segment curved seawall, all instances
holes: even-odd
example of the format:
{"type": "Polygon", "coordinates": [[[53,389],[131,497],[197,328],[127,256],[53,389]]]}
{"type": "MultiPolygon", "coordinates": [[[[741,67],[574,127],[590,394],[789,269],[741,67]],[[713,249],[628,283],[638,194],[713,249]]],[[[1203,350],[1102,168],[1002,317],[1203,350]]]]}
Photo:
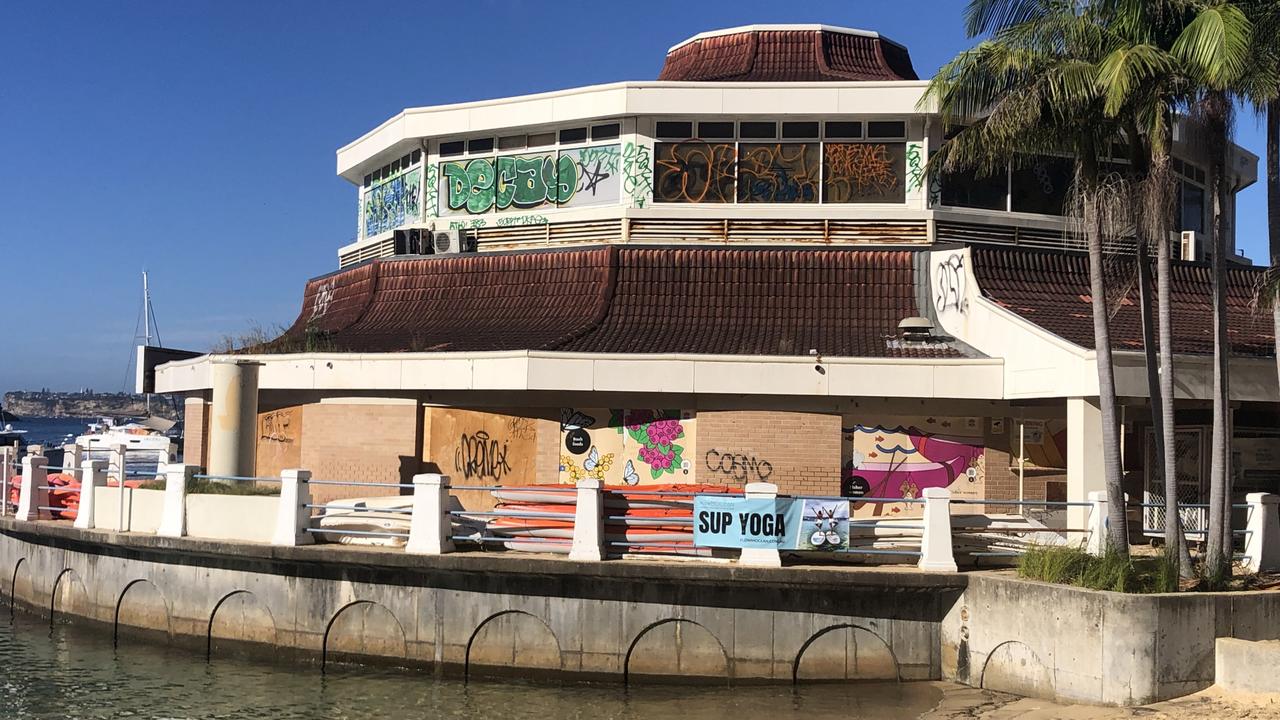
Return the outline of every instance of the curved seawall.
{"type": "Polygon", "coordinates": [[[444,673],[568,675],[599,678],[771,682],[852,679],[941,679],[941,622],[964,589],[964,577],[862,569],[754,569],[723,565],[627,561],[583,563],[499,553],[463,553],[431,557],[329,546],[288,548],[78,530],[50,523],[20,523],[0,518],[0,588],[15,604],[51,618],[85,620],[108,626],[123,645],[138,636],[190,646],[199,653],[267,652],[280,659],[326,663],[355,660],[425,667],[444,673]]]}

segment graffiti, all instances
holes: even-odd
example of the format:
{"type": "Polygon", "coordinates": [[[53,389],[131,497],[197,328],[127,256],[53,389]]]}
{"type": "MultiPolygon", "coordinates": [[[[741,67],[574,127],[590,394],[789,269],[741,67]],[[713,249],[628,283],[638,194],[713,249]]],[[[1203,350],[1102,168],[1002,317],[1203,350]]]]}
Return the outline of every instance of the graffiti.
{"type": "Polygon", "coordinates": [[[844,143],[827,143],[824,148],[826,169],[824,188],[824,201],[836,203],[878,202],[903,202],[905,188],[900,179],[903,173],[904,153],[902,144],[844,143]]]}
{"type": "Polygon", "coordinates": [[[423,186],[424,199],[423,206],[429,216],[434,216],[438,214],[438,188],[439,184],[438,175],[438,169],[436,165],[430,165],[426,167],[426,176],[423,186]]]}
{"type": "Polygon", "coordinates": [[[478,229],[486,226],[486,221],[482,218],[476,218],[478,219],[466,220],[458,220],[450,221],[449,228],[458,230],[469,229],[478,229]]]}
{"type": "Polygon", "coordinates": [[[291,444],[295,442],[290,431],[292,420],[292,411],[285,410],[270,412],[261,417],[259,439],[266,442],[291,444]]]}
{"type": "Polygon", "coordinates": [[[707,451],[705,458],[705,462],[707,469],[727,476],[739,482],[767,481],[773,474],[773,466],[769,461],[739,453],[721,452],[713,448],[707,451]]]}
{"type": "Polygon", "coordinates": [[[532,155],[512,155],[441,163],[438,194],[441,214],[477,214],[515,209],[529,209],[547,206],[569,207],[618,202],[620,145],[609,145],[532,155]]]}
{"type": "Polygon", "coordinates": [[[942,260],[937,267],[936,294],[934,300],[936,311],[943,312],[950,310],[954,310],[962,314],[967,313],[968,301],[966,294],[966,277],[964,261],[964,256],[960,253],[954,253],[942,260]]]}
{"type": "MultiPolygon", "coordinates": [[[[908,499],[918,498],[928,487],[948,487],[963,477],[976,488],[966,493],[976,493],[985,451],[981,422],[976,418],[929,418],[902,418],[896,421],[866,425],[856,422],[850,427],[843,428],[845,460],[841,477],[841,495],[853,497],[903,498],[908,499]]],[[[901,512],[900,507],[890,512],[901,512]]]]}
{"type": "Polygon", "coordinates": [[[625,147],[623,154],[623,191],[630,196],[633,206],[643,208],[650,200],[652,193],[652,165],[650,153],[646,145],[628,142],[625,147]]]}
{"type": "Polygon", "coordinates": [[[655,145],[655,201],[691,203],[731,203],[735,200],[736,150],[734,143],[711,144],[697,139],[678,143],[659,143],[655,145]]]}
{"type": "Polygon", "coordinates": [[[507,443],[494,439],[483,429],[471,434],[462,433],[454,457],[454,470],[469,480],[476,479],[500,482],[504,476],[510,474],[511,469],[507,461],[507,443]]]}
{"type": "Polygon", "coordinates": [[[533,419],[513,416],[508,418],[506,424],[507,433],[511,438],[522,440],[532,440],[536,438],[536,425],[533,419]]]}
{"type": "Polygon", "coordinates": [[[537,225],[544,225],[549,224],[548,217],[541,215],[526,215],[524,216],[502,217],[497,220],[496,225],[501,227],[512,226],[537,225]]]}
{"type": "Polygon", "coordinates": [[[310,319],[313,321],[323,317],[326,313],[334,297],[335,290],[333,281],[330,280],[323,283],[318,287],[313,303],[313,310],[310,319]]]}
{"type": "Polygon", "coordinates": [[[420,220],[421,215],[420,198],[422,179],[422,168],[415,168],[372,186],[365,191],[363,196],[362,211],[364,235],[367,237],[399,227],[410,221],[420,220]]]}
{"type": "Polygon", "coordinates": [[[803,143],[747,144],[740,145],[740,156],[738,161],[737,202],[817,202],[819,198],[820,173],[819,148],[818,143],[803,143]]]}
{"type": "Polygon", "coordinates": [[[918,191],[923,185],[925,178],[925,172],[923,158],[923,148],[922,143],[907,143],[906,150],[907,174],[908,179],[907,190],[913,192],[918,191]]]}

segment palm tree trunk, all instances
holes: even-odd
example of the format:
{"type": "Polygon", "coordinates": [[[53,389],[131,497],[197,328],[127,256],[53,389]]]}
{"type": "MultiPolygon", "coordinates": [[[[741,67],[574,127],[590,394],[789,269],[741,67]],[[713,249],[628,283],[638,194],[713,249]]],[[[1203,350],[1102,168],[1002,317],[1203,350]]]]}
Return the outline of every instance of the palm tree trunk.
{"type": "Polygon", "coordinates": [[[1082,171],[1086,177],[1093,179],[1084,192],[1083,223],[1088,249],[1091,302],[1094,323],[1095,351],[1099,384],[1099,402],[1101,414],[1104,476],[1108,508],[1107,551],[1128,557],[1128,534],[1126,509],[1122,481],[1119,441],[1119,431],[1113,363],[1109,329],[1109,314],[1105,290],[1104,264],[1102,244],[1103,235],[1102,204],[1096,180],[1097,174],[1095,168],[1082,171]]]}
{"type": "MultiPolygon", "coordinates": [[[[1266,116],[1267,130],[1267,152],[1266,159],[1268,214],[1268,228],[1270,259],[1273,274],[1280,265],[1280,97],[1268,103],[1266,116]]],[[[1272,306],[1277,368],[1278,377],[1280,377],[1280,286],[1277,286],[1277,296],[1272,299],[1272,306]]]]}
{"type": "Polygon", "coordinates": [[[1210,171],[1213,207],[1212,306],[1214,345],[1209,521],[1206,563],[1209,577],[1216,580],[1224,578],[1229,570],[1232,550],[1232,537],[1230,515],[1228,410],[1229,396],[1227,365],[1230,350],[1227,332],[1225,298],[1227,251],[1227,223],[1226,210],[1229,194],[1225,175],[1230,105],[1224,94],[1215,91],[1206,98],[1205,109],[1210,145],[1210,171]]]}

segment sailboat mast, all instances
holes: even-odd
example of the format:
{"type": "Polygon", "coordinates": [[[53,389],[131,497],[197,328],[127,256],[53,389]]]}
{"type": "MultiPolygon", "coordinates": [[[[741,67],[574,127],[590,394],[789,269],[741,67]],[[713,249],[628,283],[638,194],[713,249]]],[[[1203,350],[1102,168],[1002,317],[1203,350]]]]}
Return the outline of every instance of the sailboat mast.
{"type": "MultiPolygon", "coordinates": [[[[144,340],[145,346],[150,346],[151,337],[150,316],[150,302],[147,271],[142,271],[143,289],[143,305],[144,327],[144,340]]],[[[151,394],[146,392],[145,396],[146,412],[149,417],[151,414],[151,394]]]]}

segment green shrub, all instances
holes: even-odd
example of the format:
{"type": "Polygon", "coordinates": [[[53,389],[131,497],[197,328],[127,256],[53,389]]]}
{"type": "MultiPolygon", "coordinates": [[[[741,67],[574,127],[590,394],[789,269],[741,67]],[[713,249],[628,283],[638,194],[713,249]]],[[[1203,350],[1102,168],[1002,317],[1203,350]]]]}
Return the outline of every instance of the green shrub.
{"type": "MultiPolygon", "coordinates": [[[[252,496],[278,496],[280,492],[278,483],[264,483],[260,484],[243,481],[220,482],[201,479],[192,479],[187,482],[186,494],[210,494],[252,496]]],[[[139,489],[154,489],[163,490],[166,482],[159,480],[142,483],[139,489]]]]}
{"type": "Polygon", "coordinates": [[[1176,556],[1166,553],[1159,556],[1136,558],[1109,552],[1101,556],[1092,556],[1080,548],[1056,546],[1035,546],[1028,549],[1021,559],[1017,570],[1020,577],[1058,584],[1071,585],[1090,589],[1132,593],[1174,592],[1178,590],[1178,573],[1176,556]]]}

